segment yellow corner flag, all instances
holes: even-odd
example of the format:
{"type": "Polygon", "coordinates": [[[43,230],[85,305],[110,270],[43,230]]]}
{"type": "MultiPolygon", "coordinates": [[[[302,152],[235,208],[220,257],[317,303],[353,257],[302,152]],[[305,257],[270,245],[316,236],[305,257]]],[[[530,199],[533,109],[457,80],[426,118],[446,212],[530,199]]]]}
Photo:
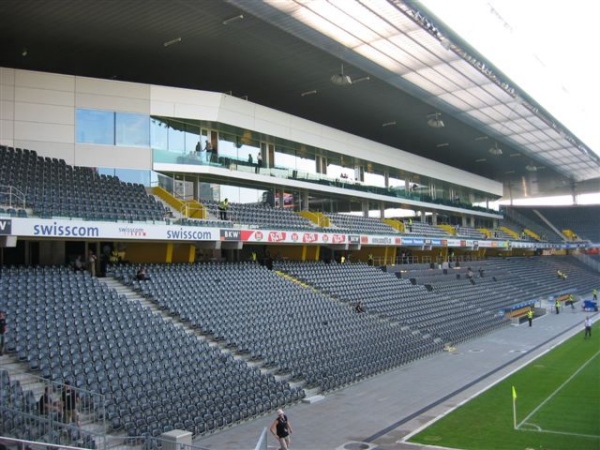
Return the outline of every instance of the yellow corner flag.
{"type": "Polygon", "coordinates": [[[514,386],[512,386],[512,396],[513,400],[516,400],[517,399],[517,395],[516,390],[514,386]]]}

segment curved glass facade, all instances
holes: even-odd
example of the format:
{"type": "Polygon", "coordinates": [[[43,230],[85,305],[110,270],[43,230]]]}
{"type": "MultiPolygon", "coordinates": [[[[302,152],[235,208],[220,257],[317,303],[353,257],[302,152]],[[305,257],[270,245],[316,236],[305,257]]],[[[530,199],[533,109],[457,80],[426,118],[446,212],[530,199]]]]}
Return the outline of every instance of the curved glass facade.
{"type": "MultiPolygon", "coordinates": [[[[219,123],[164,117],[151,117],[146,115],[108,111],[77,109],[76,118],[76,139],[78,143],[126,146],[150,147],[153,151],[153,162],[195,166],[200,165],[209,165],[245,173],[257,173],[277,178],[290,179],[398,198],[415,200],[488,212],[495,212],[471,205],[488,201],[486,194],[477,192],[464,187],[409,173],[397,168],[375,164],[345,155],[269,136],[219,123]],[[207,151],[207,141],[212,148],[207,151]]],[[[210,188],[208,196],[212,199],[226,197],[235,202],[260,202],[266,195],[266,189],[254,189],[250,181],[243,187],[238,180],[237,186],[220,185],[218,190],[210,188]]],[[[315,202],[319,209],[337,212],[336,200],[322,198],[315,202]]],[[[141,177],[128,173],[123,173],[123,179],[151,184],[153,176],[147,174],[141,177]]],[[[173,178],[186,179],[190,177],[185,174],[170,174],[173,178]]],[[[301,192],[285,192],[290,197],[301,198],[301,192]]],[[[380,209],[380,201],[366,208],[380,209]]],[[[201,191],[188,193],[202,199],[201,191]]],[[[365,210],[365,203],[358,202],[356,206],[365,210]]],[[[353,203],[346,200],[344,208],[353,203]]]]}

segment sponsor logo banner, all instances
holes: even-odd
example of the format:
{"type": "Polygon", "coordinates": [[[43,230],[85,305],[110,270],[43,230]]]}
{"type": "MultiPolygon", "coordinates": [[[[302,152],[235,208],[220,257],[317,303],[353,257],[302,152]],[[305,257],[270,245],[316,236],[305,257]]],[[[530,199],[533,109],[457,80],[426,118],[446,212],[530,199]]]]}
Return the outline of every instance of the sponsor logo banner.
{"type": "Polygon", "coordinates": [[[12,227],[12,223],[11,219],[0,219],[0,235],[11,235],[12,227]]]}
{"type": "Polygon", "coordinates": [[[317,233],[312,233],[305,232],[302,236],[302,242],[305,243],[315,243],[319,241],[319,234],[317,233]]]}
{"type": "Polygon", "coordinates": [[[268,241],[271,242],[285,242],[286,240],[287,233],[283,231],[270,231],[268,235],[268,241]]]}
{"type": "Polygon", "coordinates": [[[350,244],[359,244],[361,241],[361,236],[357,235],[348,235],[348,240],[350,244]]]}
{"type": "Polygon", "coordinates": [[[188,227],[161,224],[157,225],[151,224],[127,224],[115,222],[94,222],[74,220],[53,220],[29,218],[14,218],[12,222],[11,231],[13,235],[40,238],[112,239],[153,240],[166,241],[170,240],[187,241],[214,241],[218,239],[220,229],[212,228],[188,227]]]}
{"type": "Polygon", "coordinates": [[[334,244],[342,244],[346,242],[346,235],[340,234],[334,234],[333,233],[331,242],[334,244]]]}
{"type": "Polygon", "coordinates": [[[239,241],[241,238],[241,231],[239,230],[222,230],[224,229],[220,230],[220,240],[223,241],[239,241]]]}

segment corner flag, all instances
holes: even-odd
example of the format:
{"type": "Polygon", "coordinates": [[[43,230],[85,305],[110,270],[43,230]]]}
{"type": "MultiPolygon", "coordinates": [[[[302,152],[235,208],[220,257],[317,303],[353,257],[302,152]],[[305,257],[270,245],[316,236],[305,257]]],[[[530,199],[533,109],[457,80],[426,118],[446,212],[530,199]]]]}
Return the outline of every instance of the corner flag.
{"type": "Polygon", "coordinates": [[[512,386],[512,395],[513,423],[513,427],[516,431],[517,427],[516,408],[516,403],[517,395],[516,390],[514,386],[512,386]]]}

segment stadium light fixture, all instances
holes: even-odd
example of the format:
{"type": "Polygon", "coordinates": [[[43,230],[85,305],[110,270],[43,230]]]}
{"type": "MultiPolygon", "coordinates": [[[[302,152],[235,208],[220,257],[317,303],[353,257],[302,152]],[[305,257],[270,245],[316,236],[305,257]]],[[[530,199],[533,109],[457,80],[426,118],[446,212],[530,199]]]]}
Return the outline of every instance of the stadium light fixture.
{"type": "Polygon", "coordinates": [[[440,113],[436,113],[428,116],[429,118],[427,121],[427,123],[430,127],[438,129],[440,128],[444,128],[445,127],[445,123],[440,119],[440,113]]]}
{"type": "Polygon", "coordinates": [[[499,148],[497,143],[495,143],[493,147],[489,148],[489,153],[495,156],[499,156],[503,154],[503,152],[501,148],[500,147],[499,148]]]}

